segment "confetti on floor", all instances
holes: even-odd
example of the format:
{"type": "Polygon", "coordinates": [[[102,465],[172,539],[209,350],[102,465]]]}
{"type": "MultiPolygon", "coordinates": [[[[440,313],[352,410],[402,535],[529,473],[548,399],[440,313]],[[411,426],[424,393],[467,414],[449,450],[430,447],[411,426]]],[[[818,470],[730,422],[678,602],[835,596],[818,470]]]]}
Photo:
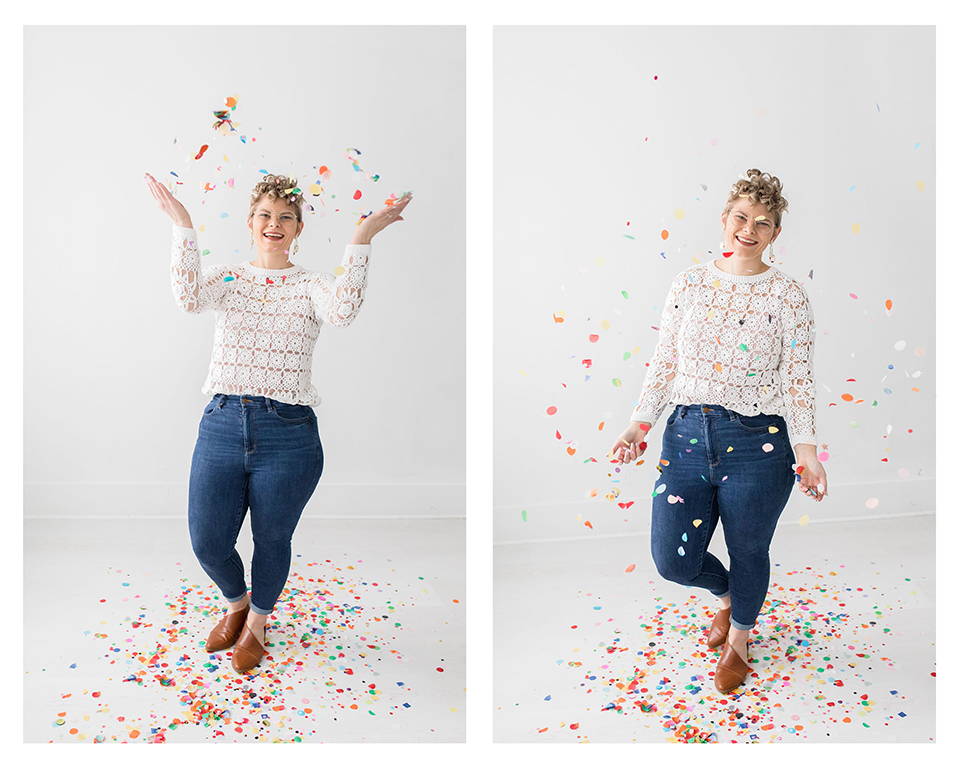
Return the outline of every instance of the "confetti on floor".
{"type": "MultiPolygon", "coordinates": [[[[329,736],[331,724],[350,716],[404,719],[422,696],[407,683],[413,678],[423,679],[424,669],[404,665],[404,649],[423,642],[423,636],[407,636],[402,617],[425,599],[424,576],[413,583],[364,582],[361,567],[325,561],[307,563],[292,572],[266,629],[267,653],[260,665],[247,673],[236,673],[230,665],[231,649],[211,654],[203,650],[206,636],[220,618],[225,605],[214,585],[186,584],[164,594],[162,603],[129,602],[125,615],[90,622],[104,628],[84,631],[81,642],[99,645],[99,668],[83,670],[85,687],[64,691],[48,713],[51,742],[267,741],[272,742],[320,741],[318,727],[329,736]],[[110,698],[117,682],[143,690],[139,716],[118,710],[110,698]]],[[[438,654],[430,658],[431,674],[442,674],[449,661],[438,654]]],[[[116,571],[124,589],[133,595],[139,585],[129,575],[116,571]]],[[[99,599],[99,603],[117,603],[114,597],[99,599]]],[[[119,697],[129,704],[130,691],[119,697]]]]}

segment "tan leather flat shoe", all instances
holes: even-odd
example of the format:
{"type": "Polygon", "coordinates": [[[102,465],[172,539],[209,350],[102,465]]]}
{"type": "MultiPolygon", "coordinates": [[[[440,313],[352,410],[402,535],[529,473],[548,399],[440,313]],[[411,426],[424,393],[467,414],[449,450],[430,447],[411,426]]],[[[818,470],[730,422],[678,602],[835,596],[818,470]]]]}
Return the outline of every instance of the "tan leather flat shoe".
{"type": "Polygon", "coordinates": [[[725,608],[720,610],[716,613],[710,628],[707,644],[708,648],[716,648],[725,643],[730,627],[730,618],[731,608],[725,608]]]}
{"type": "Polygon", "coordinates": [[[249,606],[239,611],[226,614],[208,636],[205,647],[207,652],[211,653],[231,647],[236,641],[240,634],[245,622],[249,610],[249,606]]]}
{"type": "Polygon", "coordinates": [[[721,693],[728,693],[743,684],[750,672],[750,667],[737,653],[730,644],[726,644],[716,669],[715,678],[716,689],[721,693]]]}
{"type": "Polygon", "coordinates": [[[264,648],[245,624],[233,651],[231,663],[235,671],[240,672],[248,671],[259,664],[265,652],[264,648]]]}

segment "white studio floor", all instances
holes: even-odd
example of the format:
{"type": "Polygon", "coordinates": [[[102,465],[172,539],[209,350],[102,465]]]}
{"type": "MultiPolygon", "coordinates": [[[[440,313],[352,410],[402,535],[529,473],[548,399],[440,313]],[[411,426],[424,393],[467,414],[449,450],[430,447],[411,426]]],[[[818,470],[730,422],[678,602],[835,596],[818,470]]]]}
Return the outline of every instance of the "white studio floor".
{"type": "MultiPolygon", "coordinates": [[[[648,536],[507,545],[494,547],[494,741],[540,743],[626,742],[795,743],[831,742],[932,743],[935,737],[935,518],[931,515],[890,520],[781,526],[771,549],[772,578],[767,601],[750,646],[753,678],[730,694],[719,695],[711,682],[720,651],[706,648],[706,633],[718,602],[705,592],[662,581],[651,562],[648,536]]],[[[721,527],[709,549],[727,563],[721,527]]]]}
{"type": "MultiPolygon", "coordinates": [[[[56,520],[24,520],[24,742],[121,742],[462,742],[465,738],[465,536],[463,520],[301,520],[293,541],[293,561],[287,586],[267,627],[268,658],[250,673],[235,674],[226,652],[207,654],[202,645],[219,617],[223,599],[193,558],[185,520],[56,520]]],[[[237,547],[248,567],[252,548],[248,517],[237,547]]]]}

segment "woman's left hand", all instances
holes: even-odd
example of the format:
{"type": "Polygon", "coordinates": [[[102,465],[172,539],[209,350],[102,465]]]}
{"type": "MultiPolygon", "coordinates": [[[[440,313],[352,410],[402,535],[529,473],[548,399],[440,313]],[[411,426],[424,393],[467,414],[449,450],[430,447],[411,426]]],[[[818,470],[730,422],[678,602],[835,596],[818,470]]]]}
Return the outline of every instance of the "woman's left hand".
{"type": "Polygon", "coordinates": [[[799,484],[802,493],[818,502],[822,501],[827,491],[827,482],[825,470],[816,454],[816,446],[803,444],[795,446],[798,469],[802,467],[799,484]]]}
{"type": "Polygon", "coordinates": [[[401,214],[412,199],[412,193],[408,192],[396,202],[381,209],[368,216],[358,224],[351,240],[351,244],[369,244],[374,236],[384,228],[395,222],[404,220],[401,214]]]}

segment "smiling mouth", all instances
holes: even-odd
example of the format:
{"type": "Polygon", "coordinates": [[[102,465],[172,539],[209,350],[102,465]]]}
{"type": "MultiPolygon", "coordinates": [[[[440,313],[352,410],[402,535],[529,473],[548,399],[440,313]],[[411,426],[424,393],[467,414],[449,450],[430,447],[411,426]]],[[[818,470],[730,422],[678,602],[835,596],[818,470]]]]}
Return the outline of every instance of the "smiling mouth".
{"type": "Polygon", "coordinates": [[[263,236],[268,239],[277,240],[281,240],[283,239],[283,235],[265,233],[263,236]]]}
{"type": "Polygon", "coordinates": [[[746,246],[755,246],[757,243],[757,241],[751,241],[743,239],[736,235],[735,239],[742,244],[746,246]]]}

